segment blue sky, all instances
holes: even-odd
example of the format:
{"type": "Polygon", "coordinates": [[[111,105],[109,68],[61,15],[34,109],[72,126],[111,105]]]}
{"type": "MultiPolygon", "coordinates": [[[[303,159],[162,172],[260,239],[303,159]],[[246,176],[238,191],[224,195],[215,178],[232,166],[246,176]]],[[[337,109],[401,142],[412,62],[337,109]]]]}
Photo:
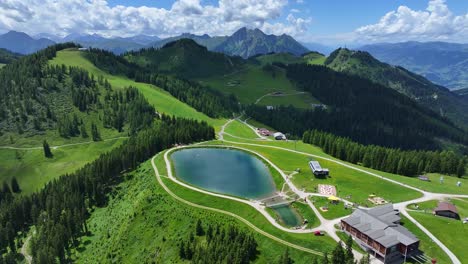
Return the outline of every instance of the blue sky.
{"type": "MultiPolygon", "coordinates": [[[[294,0],[289,0],[287,6],[282,13],[280,18],[274,19],[271,21],[285,21],[287,16],[292,10],[296,9],[300,12],[295,14],[299,17],[308,18],[312,18],[312,23],[308,30],[312,33],[321,34],[329,34],[349,32],[361,26],[374,23],[389,11],[397,9],[399,6],[404,5],[416,10],[421,10],[427,8],[428,0],[329,0],[303,0],[301,4],[294,0]]],[[[149,6],[170,9],[175,0],[111,0],[107,2],[112,6],[120,5],[129,6],[149,6]]],[[[454,14],[459,15],[468,14],[468,1],[462,0],[447,0],[446,2],[454,14]]],[[[202,4],[216,5],[218,1],[212,0],[201,1],[202,4]]]]}
{"type": "Polygon", "coordinates": [[[343,44],[416,40],[427,41],[438,40],[456,42],[465,42],[468,37],[468,1],[461,0],[305,0],[109,0],[9,0],[0,2],[0,31],[17,30],[32,34],[47,33],[63,36],[71,33],[88,34],[96,33],[106,36],[127,36],[139,34],[156,35],[164,37],[189,32],[197,34],[224,35],[232,34],[235,30],[243,26],[259,28],[268,33],[277,34],[287,33],[304,42],[318,42],[328,44],[343,44]]]}

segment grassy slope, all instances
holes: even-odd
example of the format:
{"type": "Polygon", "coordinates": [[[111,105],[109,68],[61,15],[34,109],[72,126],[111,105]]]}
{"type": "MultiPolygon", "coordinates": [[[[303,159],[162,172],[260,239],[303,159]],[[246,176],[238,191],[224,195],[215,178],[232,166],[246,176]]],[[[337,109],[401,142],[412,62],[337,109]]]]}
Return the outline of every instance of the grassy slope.
{"type": "Polygon", "coordinates": [[[105,141],[87,144],[66,147],[52,150],[54,157],[50,159],[45,158],[42,149],[26,150],[16,150],[4,149],[0,150],[0,160],[3,160],[0,164],[0,182],[4,180],[9,182],[12,176],[16,177],[24,193],[28,194],[39,189],[50,180],[66,173],[70,173],[81,167],[85,164],[94,160],[101,154],[121,144],[125,139],[117,139],[115,140],[105,141]],[[16,158],[18,153],[21,159],[16,158]]]}
{"type": "MultiPolygon", "coordinates": [[[[77,263],[99,262],[104,263],[118,262],[123,263],[145,263],[150,261],[170,263],[178,263],[178,242],[182,239],[186,239],[193,230],[197,219],[201,219],[204,225],[220,223],[221,224],[233,224],[246,229],[244,225],[226,216],[190,207],[175,200],[166,193],[156,182],[150,163],[146,162],[135,172],[131,173],[130,179],[120,184],[112,199],[107,207],[96,209],[88,223],[92,235],[88,236],[83,239],[79,248],[75,253],[75,258],[77,263]]],[[[335,243],[326,237],[318,238],[309,235],[289,235],[275,229],[261,216],[252,208],[228,200],[210,197],[179,187],[163,177],[165,183],[178,195],[193,202],[239,213],[263,229],[290,241],[294,241],[306,246],[319,249],[331,249],[335,243]]],[[[255,235],[258,242],[260,254],[256,263],[270,263],[277,260],[286,248],[282,245],[260,235],[255,235]]],[[[297,263],[307,263],[315,256],[291,249],[290,252],[297,263]]],[[[161,154],[157,159],[158,168],[164,172],[164,164],[161,154]]]]}
{"type": "MultiPolygon", "coordinates": [[[[410,212],[410,215],[423,225],[425,227],[443,243],[464,263],[468,263],[468,253],[466,250],[466,245],[465,240],[468,235],[468,227],[459,220],[442,217],[434,216],[431,210],[427,210],[426,213],[422,212],[410,212]]],[[[452,202],[456,205],[461,217],[468,217],[468,199],[453,199],[452,202]]],[[[436,202],[432,201],[420,204],[420,208],[434,209],[436,202]]]]}
{"type": "Polygon", "coordinates": [[[64,64],[68,66],[77,66],[85,69],[96,76],[100,75],[108,79],[113,88],[122,88],[130,86],[138,88],[152,105],[160,112],[182,117],[197,119],[206,121],[217,128],[225,121],[222,120],[213,119],[185,104],[179,101],[175,98],[165,91],[155,86],[147,84],[135,82],[125,77],[112,75],[105,72],[96,67],[83,56],[82,53],[76,50],[66,50],[58,52],[57,57],[52,60],[51,63],[59,65],[64,64]]]}
{"type": "Polygon", "coordinates": [[[272,54],[269,54],[256,57],[255,59],[261,63],[262,65],[271,64],[275,62],[280,62],[286,64],[305,63],[307,60],[305,58],[293,55],[294,54],[286,53],[276,53],[272,54]]]}
{"type": "Polygon", "coordinates": [[[255,139],[258,138],[258,135],[248,127],[239,121],[235,120],[225,127],[225,132],[239,137],[251,139],[255,139]]]}
{"type": "Polygon", "coordinates": [[[426,255],[431,258],[435,258],[439,261],[436,263],[450,263],[450,260],[447,254],[436,244],[420,229],[414,224],[405,217],[401,215],[401,224],[421,240],[419,248],[426,255]]]}
{"type": "MultiPolygon", "coordinates": [[[[279,70],[274,79],[271,74],[262,70],[260,66],[248,65],[237,71],[228,75],[199,79],[200,82],[227,94],[232,94],[236,95],[240,102],[245,104],[254,103],[261,97],[267,94],[278,91],[289,94],[298,92],[292,83],[287,79],[283,70],[279,70]]],[[[293,104],[303,108],[305,104],[316,101],[310,94],[305,94],[298,98],[286,96],[281,98],[277,104],[286,105],[293,104]]],[[[265,105],[262,99],[259,104],[265,105]]]]}

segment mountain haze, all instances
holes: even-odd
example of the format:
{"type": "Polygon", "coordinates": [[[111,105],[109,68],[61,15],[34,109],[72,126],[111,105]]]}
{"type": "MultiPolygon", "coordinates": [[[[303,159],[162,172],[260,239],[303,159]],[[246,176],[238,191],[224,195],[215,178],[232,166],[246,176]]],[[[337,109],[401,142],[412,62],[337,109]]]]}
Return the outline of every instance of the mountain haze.
{"type": "Polygon", "coordinates": [[[359,48],[361,50],[367,51],[380,60],[389,64],[402,66],[414,72],[422,75],[433,82],[444,86],[450,89],[459,89],[468,87],[468,44],[463,44],[440,42],[404,42],[402,43],[387,43],[367,45],[359,48]]]}
{"type": "Polygon", "coordinates": [[[325,61],[325,65],[337,71],[359,76],[373,81],[393,89],[409,97],[423,105],[441,114],[448,117],[461,126],[468,127],[468,103],[459,96],[446,88],[432,83],[424,77],[411,72],[400,66],[393,66],[379,61],[366,52],[340,48],[333,52],[325,61]]]}
{"type": "Polygon", "coordinates": [[[26,34],[22,32],[11,31],[5,34],[0,35],[0,47],[16,53],[25,54],[29,54],[45,48],[56,43],[51,40],[45,38],[35,39],[26,34]]]}

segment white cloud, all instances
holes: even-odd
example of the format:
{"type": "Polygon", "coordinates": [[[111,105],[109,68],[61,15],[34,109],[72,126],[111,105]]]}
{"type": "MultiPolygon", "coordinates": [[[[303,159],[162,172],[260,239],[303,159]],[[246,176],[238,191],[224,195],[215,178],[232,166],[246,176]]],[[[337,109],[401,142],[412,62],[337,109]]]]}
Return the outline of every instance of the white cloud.
{"type": "Polygon", "coordinates": [[[0,0],[0,30],[6,31],[11,30],[23,31],[30,34],[44,33],[50,33],[63,36],[72,33],[97,33],[106,36],[127,36],[139,34],[145,34],[158,35],[163,37],[188,32],[199,34],[223,35],[230,34],[239,28],[245,26],[266,29],[272,32],[285,33],[301,32],[306,20],[293,18],[272,24],[268,22],[279,18],[283,10],[288,4],[288,0],[219,0],[216,5],[203,5],[200,0],[178,0],[168,9],[153,7],[109,6],[106,0],[0,0]]]}
{"type": "Polygon", "coordinates": [[[434,40],[457,41],[462,41],[466,42],[468,38],[468,13],[459,16],[452,14],[444,0],[430,0],[426,10],[413,10],[406,6],[400,6],[397,10],[389,12],[382,17],[376,24],[369,25],[358,28],[355,32],[357,39],[363,39],[374,42],[377,41],[399,41],[414,40],[427,41],[434,40]]]}

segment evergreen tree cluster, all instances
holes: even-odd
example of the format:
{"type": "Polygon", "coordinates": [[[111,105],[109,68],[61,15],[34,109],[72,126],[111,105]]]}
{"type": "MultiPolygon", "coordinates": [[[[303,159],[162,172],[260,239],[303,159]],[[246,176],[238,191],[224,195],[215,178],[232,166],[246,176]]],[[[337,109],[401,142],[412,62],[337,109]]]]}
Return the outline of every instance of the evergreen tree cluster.
{"type": "Polygon", "coordinates": [[[198,264],[213,263],[240,264],[245,264],[249,263],[257,258],[258,252],[257,248],[258,244],[252,235],[246,232],[240,230],[233,226],[223,227],[219,225],[215,227],[209,226],[206,231],[204,231],[200,221],[198,221],[196,229],[196,237],[192,233],[189,238],[179,244],[179,255],[181,259],[188,260],[192,263],[200,263],[198,264]],[[205,236],[206,240],[202,240],[199,236],[205,236]]]}
{"type": "Polygon", "coordinates": [[[122,131],[125,123],[129,123],[129,130],[130,134],[133,134],[137,131],[147,127],[151,124],[156,112],[153,106],[150,105],[144,96],[140,93],[138,89],[133,87],[129,87],[123,91],[107,92],[104,99],[104,108],[103,121],[104,127],[111,127],[116,129],[120,132],[122,131]]]}
{"type": "Polygon", "coordinates": [[[42,130],[53,127],[53,113],[50,106],[52,98],[52,94],[58,98],[62,95],[60,92],[62,88],[67,86],[63,72],[67,70],[63,67],[47,66],[47,62],[55,56],[57,51],[67,48],[76,47],[76,45],[71,43],[65,43],[52,46],[31,55],[23,57],[16,61],[4,67],[0,72],[0,108],[0,133],[6,131],[13,131],[21,134],[28,131],[33,131],[42,130]]]}
{"type": "Polygon", "coordinates": [[[48,183],[43,189],[29,196],[23,196],[3,195],[0,204],[0,233],[4,236],[0,241],[0,251],[16,251],[15,236],[21,231],[26,232],[29,226],[36,225],[36,234],[31,241],[32,255],[36,263],[54,263],[58,260],[64,262],[69,248],[77,245],[77,238],[87,231],[86,220],[89,215],[89,210],[96,206],[104,206],[107,201],[107,195],[118,181],[122,179],[121,175],[126,171],[136,168],[142,161],[146,160],[156,153],[177,144],[185,144],[213,139],[215,135],[214,129],[203,122],[170,117],[163,115],[160,121],[156,121],[151,127],[140,131],[131,137],[121,146],[101,155],[99,158],[73,173],[64,175],[59,178],[48,183]]]}
{"type": "Polygon", "coordinates": [[[363,78],[337,72],[323,66],[301,64],[275,65],[285,67],[288,78],[296,84],[299,89],[309,92],[328,108],[302,111],[291,107],[279,107],[270,111],[260,107],[249,107],[250,111],[248,114],[258,121],[274,127],[284,132],[291,132],[297,135],[302,135],[307,129],[319,129],[352,139],[366,145],[371,144],[404,149],[438,149],[438,144],[434,138],[445,138],[468,146],[468,133],[433,111],[423,107],[411,99],[393,90],[363,78]]]}
{"type": "Polygon", "coordinates": [[[363,166],[391,173],[409,176],[421,175],[423,173],[440,173],[461,176],[465,175],[466,157],[455,154],[453,151],[409,151],[372,145],[365,145],[354,142],[348,138],[341,137],[328,133],[317,130],[310,130],[303,133],[303,142],[321,147],[323,151],[339,159],[348,161],[355,164],[362,164],[363,166]]]}

